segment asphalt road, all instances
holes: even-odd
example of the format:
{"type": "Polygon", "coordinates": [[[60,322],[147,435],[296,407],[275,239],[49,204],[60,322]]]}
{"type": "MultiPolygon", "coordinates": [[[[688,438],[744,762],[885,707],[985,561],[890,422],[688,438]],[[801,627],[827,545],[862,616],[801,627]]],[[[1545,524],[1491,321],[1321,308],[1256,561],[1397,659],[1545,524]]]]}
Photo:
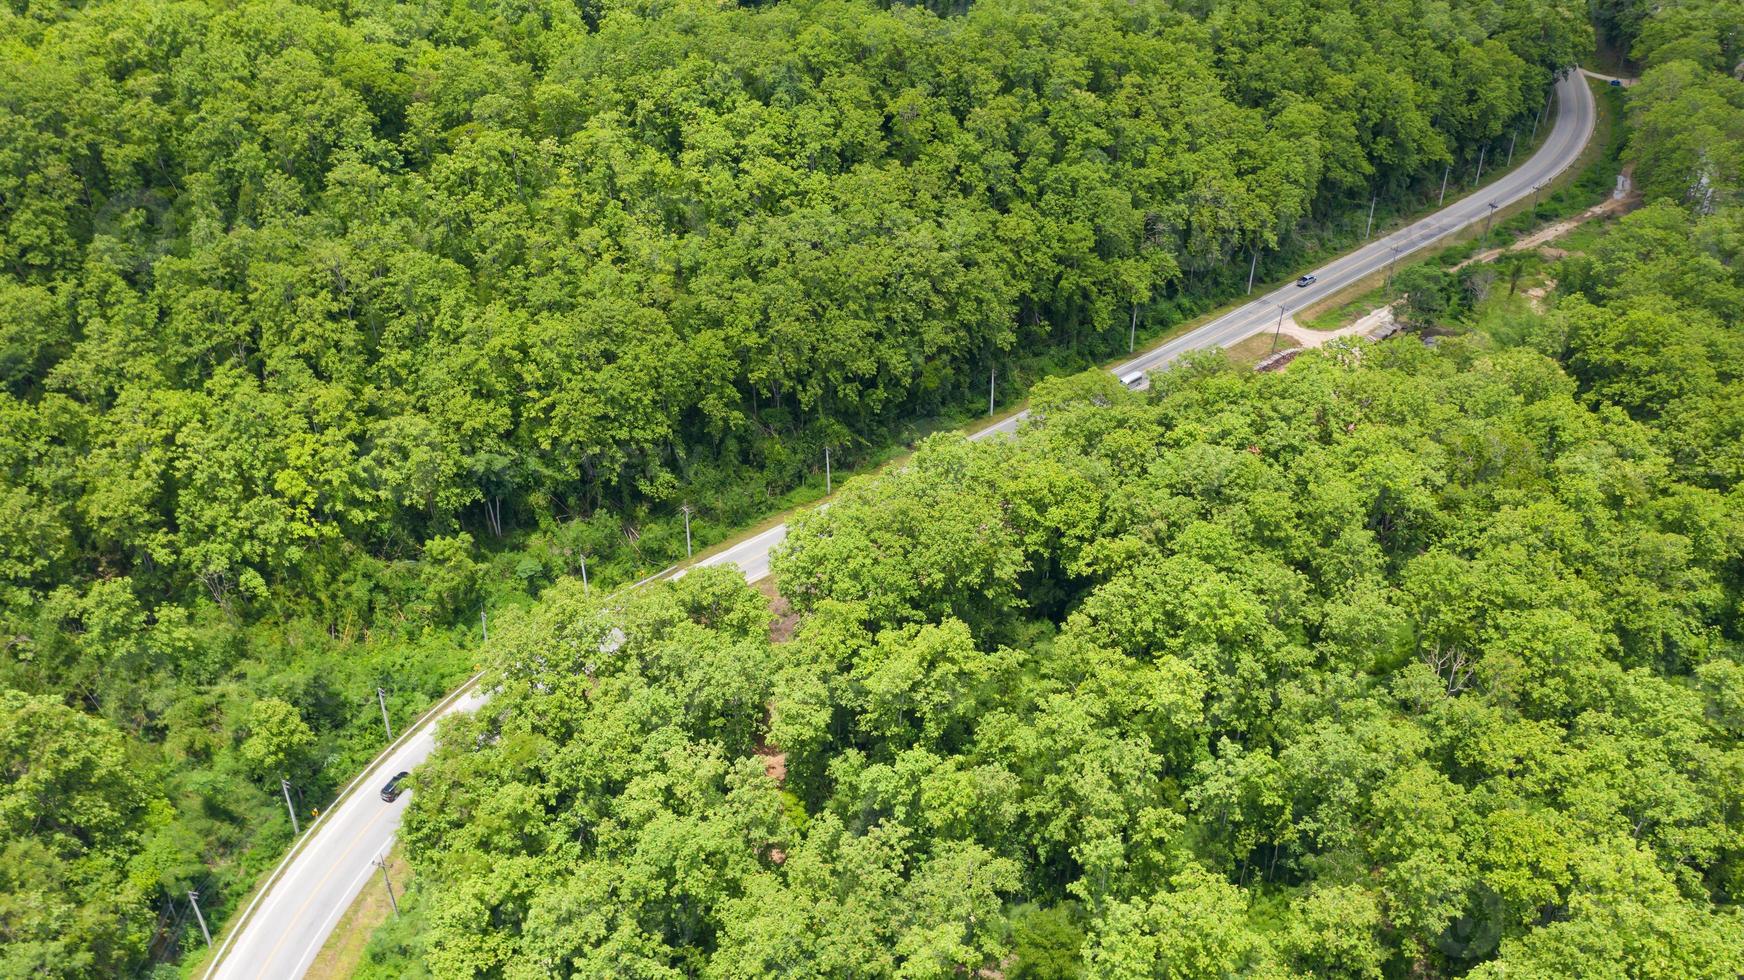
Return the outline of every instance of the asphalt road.
{"type": "MultiPolygon", "coordinates": [[[[231,932],[215,971],[209,969],[206,975],[230,978],[297,978],[304,975],[338,921],[368,882],[381,887],[379,873],[371,862],[387,852],[411,794],[407,793],[391,804],[380,801],[379,790],[396,772],[408,771],[429,756],[435,748],[436,727],[432,722],[405,734],[356,781],[356,792],[346,796],[311,829],[301,848],[280,866],[280,874],[260,898],[240,929],[231,932]]],[[[486,699],[475,686],[456,697],[435,714],[474,710],[486,699]]]]}
{"type": "MultiPolygon", "coordinates": [[[[1559,109],[1552,132],[1533,156],[1504,177],[1441,210],[1310,272],[1318,281],[1304,288],[1289,283],[1111,369],[1118,378],[1129,379],[1164,367],[1187,351],[1211,347],[1228,347],[1255,334],[1276,329],[1282,315],[1308,307],[1473,223],[1482,223],[1491,212],[1528,197],[1575,163],[1593,133],[1596,116],[1595,101],[1580,72],[1573,72],[1555,87],[1559,109]]],[[[1015,432],[1028,412],[1021,412],[971,437],[1015,432]]],[[[1132,387],[1148,386],[1148,378],[1134,382],[1132,387]]],[[[1450,194],[1465,190],[1450,188],[1450,194]]]]}
{"type": "MultiPolygon", "coordinates": [[[[389,805],[379,800],[378,789],[396,772],[413,768],[434,750],[434,723],[407,734],[375,762],[348,794],[310,829],[302,845],[279,866],[271,883],[228,934],[206,976],[239,980],[292,980],[306,972],[335,925],[364,887],[382,887],[372,861],[389,850],[410,794],[389,805]]],[[[1278,323],[1280,311],[1300,310],[1471,223],[1483,221],[1493,205],[1503,207],[1526,196],[1573,164],[1593,132],[1596,105],[1584,81],[1577,72],[1556,87],[1560,107],[1553,130],[1535,155],[1502,179],[1432,215],[1313,271],[1319,280],[1307,289],[1285,285],[1111,370],[1137,387],[1147,382],[1132,376],[1162,368],[1186,351],[1233,344],[1278,323]]],[[[734,564],[751,582],[768,575],[770,551],[786,537],[786,525],[779,525],[700,561],[700,565],[734,564]]],[[[486,696],[474,689],[465,689],[432,716],[475,709],[486,696]]],[[[972,434],[972,440],[1015,431],[1028,413],[1020,413],[972,434]]],[[[675,569],[654,578],[683,573],[675,569]]]]}

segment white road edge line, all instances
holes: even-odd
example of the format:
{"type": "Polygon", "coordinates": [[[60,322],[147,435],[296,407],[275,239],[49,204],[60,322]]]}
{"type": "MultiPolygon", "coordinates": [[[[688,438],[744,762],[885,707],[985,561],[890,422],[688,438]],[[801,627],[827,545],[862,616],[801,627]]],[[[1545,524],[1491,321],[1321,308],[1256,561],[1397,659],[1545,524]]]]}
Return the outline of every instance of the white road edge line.
{"type": "Polygon", "coordinates": [[[341,790],[330,804],[309,826],[256,891],[246,908],[225,926],[223,939],[216,948],[201,977],[210,978],[257,907],[282,877],[285,870],[300,853],[334,811],[354,793],[356,789],[380,769],[407,742],[433,719],[474,688],[485,672],[481,670],[470,677],[458,687],[421,715],[365,767],[363,771],[341,790]]]}
{"type": "MultiPolygon", "coordinates": [[[[298,962],[293,975],[301,978],[325,946],[311,946],[298,962]]],[[[376,867],[369,863],[347,888],[347,893],[355,895],[361,891],[364,882],[375,873],[376,867]]],[[[322,926],[320,931],[324,935],[330,935],[339,918],[349,911],[350,903],[336,907],[322,926]]],[[[387,845],[390,852],[398,834],[389,837],[387,845]]],[[[387,851],[378,856],[385,860],[387,851]]]]}

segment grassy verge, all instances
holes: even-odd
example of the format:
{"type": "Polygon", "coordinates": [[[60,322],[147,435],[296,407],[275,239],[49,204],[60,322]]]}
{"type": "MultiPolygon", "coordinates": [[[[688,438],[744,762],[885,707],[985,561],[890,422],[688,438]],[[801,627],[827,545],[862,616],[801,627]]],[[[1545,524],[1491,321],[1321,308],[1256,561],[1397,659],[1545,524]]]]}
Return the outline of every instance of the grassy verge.
{"type": "MultiPolygon", "coordinates": [[[[385,885],[379,875],[371,879],[340,921],[305,975],[308,980],[345,980],[356,975],[364,959],[366,948],[374,932],[396,914],[385,885]]],[[[396,895],[404,894],[412,879],[412,868],[404,858],[397,843],[388,856],[388,874],[395,885],[396,895]]]]}
{"type": "Polygon", "coordinates": [[[1315,331],[1330,332],[1351,324],[1369,312],[1397,298],[1396,291],[1389,288],[1384,276],[1380,286],[1373,285],[1370,277],[1326,303],[1319,304],[1296,319],[1297,323],[1304,328],[1315,331]],[[1346,300],[1342,296],[1356,289],[1362,290],[1346,300]]]}
{"type": "MultiPolygon", "coordinates": [[[[252,904],[272,886],[279,868],[294,857],[312,838],[319,820],[302,828],[304,832],[289,843],[270,867],[258,869],[251,879],[252,885],[237,898],[232,906],[233,914],[226,916],[214,935],[214,945],[198,947],[198,952],[183,957],[175,965],[165,964],[159,969],[174,969],[183,977],[198,977],[215,964],[214,959],[221,949],[227,954],[231,951],[225,945],[231,934],[246,922],[245,913],[252,911],[252,904]]],[[[359,767],[356,774],[320,812],[322,817],[357,792],[370,792],[387,755],[424,725],[432,723],[435,717],[468,687],[462,681],[475,674],[479,668],[475,666],[472,674],[458,676],[448,685],[449,689],[431,704],[400,732],[393,743],[370,758],[359,767]]],[[[249,855],[256,858],[258,851],[249,855]]]]}
{"type": "Polygon", "coordinates": [[[1226,348],[1223,352],[1230,362],[1240,366],[1253,366],[1275,351],[1304,346],[1303,339],[1289,333],[1282,333],[1274,340],[1273,333],[1265,332],[1253,335],[1226,348]]]}

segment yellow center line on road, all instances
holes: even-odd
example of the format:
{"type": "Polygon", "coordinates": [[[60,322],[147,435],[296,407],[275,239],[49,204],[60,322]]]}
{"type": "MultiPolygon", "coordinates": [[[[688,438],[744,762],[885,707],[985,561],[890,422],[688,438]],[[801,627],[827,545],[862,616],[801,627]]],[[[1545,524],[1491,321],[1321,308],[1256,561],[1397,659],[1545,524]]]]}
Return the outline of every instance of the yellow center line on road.
{"type": "MultiPolygon", "coordinates": [[[[389,805],[380,809],[356,834],[353,841],[337,861],[331,862],[325,874],[309,891],[308,895],[294,913],[289,922],[295,922],[301,918],[315,898],[321,888],[346,861],[362,841],[364,834],[378,821],[393,810],[389,805]]],[[[266,976],[276,956],[291,933],[288,922],[287,927],[281,934],[279,939],[262,960],[256,979],[266,976]]]]}
{"type": "MultiPolygon", "coordinates": [[[[301,959],[297,963],[290,976],[294,978],[302,978],[314,960],[322,951],[322,944],[311,943],[301,959]]],[[[319,934],[324,937],[330,936],[337,920],[350,910],[351,902],[337,903],[321,927],[319,934]]],[[[364,865],[358,875],[347,888],[346,894],[353,895],[360,891],[364,881],[373,875],[377,867],[372,863],[364,865]]]]}

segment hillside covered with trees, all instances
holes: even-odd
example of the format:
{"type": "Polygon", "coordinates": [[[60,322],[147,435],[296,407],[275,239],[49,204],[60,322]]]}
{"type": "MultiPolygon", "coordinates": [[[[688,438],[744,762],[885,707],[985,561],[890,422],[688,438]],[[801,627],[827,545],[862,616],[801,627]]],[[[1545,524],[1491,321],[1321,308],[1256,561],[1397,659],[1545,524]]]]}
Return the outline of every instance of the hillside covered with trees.
{"type": "Polygon", "coordinates": [[[1681,265],[1717,247],[1726,262],[1707,290],[1733,304],[1744,287],[1737,211],[1696,224],[1672,209],[1632,217],[1592,267],[1615,286],[1595,302],[1571,295],[1524,348],[1449,340],[1433,351],[1410,339],[1304,358],[1281,375],[1242,374],[1209,357],[1167,374],[1147,400],[1099,374],[1041,386],[1037,421],[1016,443],[929,442],[899,474],[850,486],[831,508],[798,524],[776,576],[802,619],[791,641],[771,645],[764,599],[721,570],[606,605],[563,587],[502,636],[490,708],[444,732],[444,750],[419,783],[405,835],[425,889],[424,961],[434,975],[941,976],[1002,965],[1010,976],[1196,977],[1241,975],[1734,977],[1744,965],[1744,664],[1739,663],[1744,511],[1738,316],[1683,304],[1700,326],[1648,309],[1674,303],[1638,258],[1655,245],[1681,265]],[[1688,377],[1688,362],[1709,357],[1730,368],[1688,377]]]}
{"type": "Polygon", "coordinates": [[[1591,38],[1579,5],[1540,0],[1124,2],[991,0],[926,7],[844,0],[765,3],[197,0],[17,1],[0,6],[0,744],[0,973],[81,976],[140,973],[197,934],[182,896],[195,887],[219,921],[291,836],[278,786],[288,776],[300,810],[317,807],[381,745],[376,687],[400,725],[472,668],[480,613],[592,566],[596,586],[620,583],[684,554],[676,507],[692,505],[704,535],[761,515],[816,467],[819,448],[883,446],[915,419],[977,399],[1021,357],[1095,358],[1206,308],[1241,282],[1251,255],[1274,272],[1347,239],[1364,204],[1406,208],[1541,111],[1551,80],[1591,38]]]}
{"type": "Polygon", "coordinates": [[[440,976],[950,976],[1176,978],[1244,976],[1737,978],[1744,969],[1744,188],[1744,85],[1688,31],[1631,92],[1629,161],[1649,203],[1555,266],[1550,308],[1484,331],[1441,320],[1433,347],[1410,333],[1376,345],[1330,345],[1273,374],[1238,370],[1214,352],[1186,359],[1140,396],[1098,372],[1037,386],[1032,421],[1015,441],[929,440],[901,470],[851,483],[830,507],[796,520],[774,579],[791,611],[774,633],[765,599],[720,570],[606,601],[563,583],[492,639],[492,704],[443,731],[441,751],[420,775],[404,838],[420,879],[419,934],[377,955],[440,976]]]}

